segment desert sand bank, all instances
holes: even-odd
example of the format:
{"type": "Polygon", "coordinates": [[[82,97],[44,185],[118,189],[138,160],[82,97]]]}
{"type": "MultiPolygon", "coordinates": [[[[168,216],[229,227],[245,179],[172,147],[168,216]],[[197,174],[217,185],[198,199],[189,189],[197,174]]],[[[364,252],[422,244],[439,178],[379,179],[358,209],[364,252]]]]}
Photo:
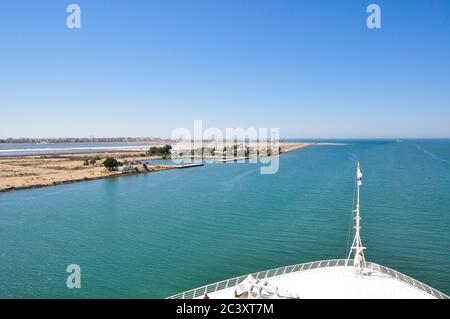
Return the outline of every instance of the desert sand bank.
{"type": "MultiPolygon", "coordinates": [[[[153,156],[149,156],[144,152],[111,152],[76,154],[44,155],[12,156],[0,157],[0,192],[22,189],[48,186],[103,178],[116,177],[124,175],[124,173],[119,171],[109,171],[103,165],[103,161],[108,157],[113,157],[122,162],[130,162],[136,169],[125,174],[134,174],[160,171],[164,170],[185,168],[198,166],[200,165],[178,165],[142,164],[142,161],[161,159],[161,157],[153,156]],[[86,166],[86,161],[89,162],[86,166]]],[[[312,145],[311,143],[300,143],[288,142],[286,143],[280,143],[281,153],[289,152],[312,145]]]]}

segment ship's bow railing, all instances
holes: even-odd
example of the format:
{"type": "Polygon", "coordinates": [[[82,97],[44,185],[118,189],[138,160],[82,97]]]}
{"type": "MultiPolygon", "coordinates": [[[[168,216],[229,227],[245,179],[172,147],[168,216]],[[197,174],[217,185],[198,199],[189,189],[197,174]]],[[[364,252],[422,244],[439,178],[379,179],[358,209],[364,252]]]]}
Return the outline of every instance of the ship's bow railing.
{"type": "Polygon", "coordinates": [[[413,278],[390,268],[374,263],[370,262],[366,262],[366,267],[380,273],[385,274],[392,278],[394,278],[410,286],[427,293],[428,294],[433,296],[438,299],[450,299],[450,297],[435,289],[413,278]]]}
{"type": "MultiPolygon", "coordinates": [[[[291,273],[300,272],[321,268],[349,266],[353,266],[353,260],[341,259],[332,259],[286,266],[272,269],[271,269],[251,274],[257,279],[264,279],[284,275],[291,273]]],[[[450,299],[450,297],[423,283],[399,272],[384,266],[371,262],[365,262],[365,268],[368,270],[372,270],[386,275],[433,296],[438,299],[450,299]]],[[[210,294],[221,290],[231,288],[238,285],[247,278],[248,275],[243,275],[197,288],[168,297],[167,299],[192,299],[201,297],[206,294],[210,294]]]]}

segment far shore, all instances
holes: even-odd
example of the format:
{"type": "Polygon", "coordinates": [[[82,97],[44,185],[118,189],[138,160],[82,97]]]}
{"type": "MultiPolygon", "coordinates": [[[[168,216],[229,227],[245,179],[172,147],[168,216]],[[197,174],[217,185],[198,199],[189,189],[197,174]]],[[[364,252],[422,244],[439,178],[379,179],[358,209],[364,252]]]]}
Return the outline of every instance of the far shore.
{"type": "MultiPolygon", "coordinates": [[[[172,169],[189,168],[203,165],[196,164],[192,165],[162,164],[145,163],[146,161],[159,160],[164,158],[161,156],[151,156],[147,153],[143,151],[138,151],[116,150],[112,152],[93,152],[69,154],[26,155],[0,156],[0,192],[31,188],[41,187],[99,179],[115,177],[132,174],[148,173],[172,169]],[[122,162],[131,164],[134,169],[125,173],[121,171],[107,170],[103,165],[103,161],[108,157],[113,157],[122,162]]],[[[282,142],[280,145],[280,154],[290,152],[313,145],[326,145],[323,143],[314,143],[282,142]]],[[[227,145],[220,145],[220,147],[232,145],[227,142],[227,145]]]]}

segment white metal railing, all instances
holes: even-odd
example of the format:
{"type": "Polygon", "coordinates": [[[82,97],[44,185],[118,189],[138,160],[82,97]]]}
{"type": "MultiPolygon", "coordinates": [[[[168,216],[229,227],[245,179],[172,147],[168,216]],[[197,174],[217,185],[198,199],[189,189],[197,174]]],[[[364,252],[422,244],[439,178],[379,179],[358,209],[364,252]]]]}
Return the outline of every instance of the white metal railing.
{"type": "MultiPolygon", "coordinates": [[[[353,260],[339,259],[332,259],[292,265],[271,269],[251,274],[257,279],[263,279],[291,273],[307,271],[312,269],[345,266],[353,266],[353,260]]],[[[392,269],[372,262],[365,262],[366,268],[376,271],[398,280],[408,285],[424,292],[438,299],[450,299],[450,297],[427,285],[417,280],[392,269]]],[[[218,291],[236,286],[244,280],[249,275],[244,275],[197,288],[168,297],[167,299],[191,299],[203,296],[207,293],[210,294],[218,291]]]]}

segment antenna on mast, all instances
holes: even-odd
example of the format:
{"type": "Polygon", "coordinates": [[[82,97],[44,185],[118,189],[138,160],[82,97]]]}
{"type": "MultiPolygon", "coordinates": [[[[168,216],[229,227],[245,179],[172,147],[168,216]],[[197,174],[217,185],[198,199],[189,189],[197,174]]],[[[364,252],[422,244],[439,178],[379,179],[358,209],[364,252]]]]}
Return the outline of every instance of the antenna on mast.
{"type": "Polygon", "coordinates": [[[354,224],[355,234],[351,248],[349,254],[347,258],[346,265],[347,265],[353,253],[353,258],[355,270],[358,273],[362,273],[365,264],[364,249],[367,249],[362,244],[360,233],[361,228],[360,223],[361,218],[360,215],[360,187],[362,184],[362,174],[360,168],[360,164],[358,161],[357,166],[356,178],[357,196],[356,208],[357,209],[353,210],[354,218],[354,224]]]}

